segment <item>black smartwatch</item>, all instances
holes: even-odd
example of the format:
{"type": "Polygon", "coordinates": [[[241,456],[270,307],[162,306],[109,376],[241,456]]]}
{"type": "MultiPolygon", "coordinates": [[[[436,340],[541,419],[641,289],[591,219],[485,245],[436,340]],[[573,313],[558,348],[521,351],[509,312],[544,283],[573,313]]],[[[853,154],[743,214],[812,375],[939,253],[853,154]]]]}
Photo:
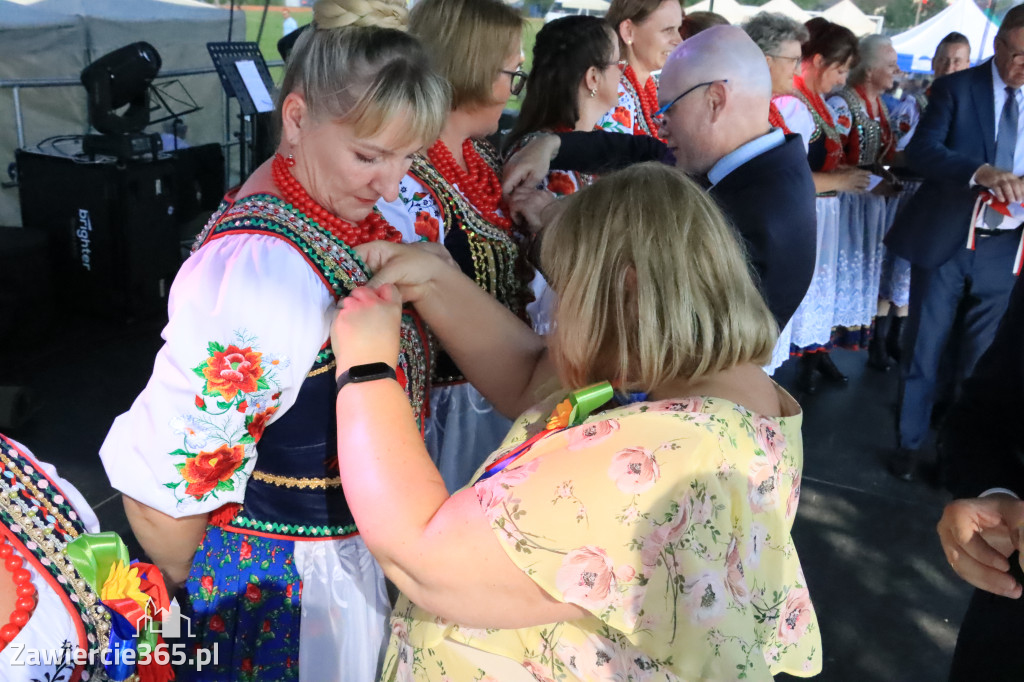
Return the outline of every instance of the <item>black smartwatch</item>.
{"type": "Polygon", "coordinates": [[[384,379],[390,379],[397,380],[396,370],[385,362],[376,362],[366,364],[356,365],[351,367],[340,375],[337,380],[337,393],[348,383],[360,383],[384,379]]]}

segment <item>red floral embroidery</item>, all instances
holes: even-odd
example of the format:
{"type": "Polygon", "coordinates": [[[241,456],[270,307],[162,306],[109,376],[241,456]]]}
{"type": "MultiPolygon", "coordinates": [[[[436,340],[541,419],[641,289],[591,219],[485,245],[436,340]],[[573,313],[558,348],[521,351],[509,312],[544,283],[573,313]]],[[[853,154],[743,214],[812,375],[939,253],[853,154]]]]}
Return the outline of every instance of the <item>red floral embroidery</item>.
{"type": "Polygon", "coordinates": [[[264,620],[262,627],[262,631],[265,633],[269,633],[271,630],[271,624],[269,620],[264,620]]]}
{"type": "Polygon", "coordinates": [[[197,395],[195,398],[194,402],[197,408],[201,410],[206,410],[205,402],[203,398],[197,395]]]}
{"type": "Polygon", "coordinates": [[[851,125],[851,120],[849,116],[843,115],[839,115],[837,118],[837,123],[841,126],[848,129],[851,125]]]}
{"type": "Polygon", "coordinates": [[[245,413],[248,407],[248,402],[244,400],[238,404],[237,408],[236,408],[238,412],[245,413]]]}
{"type": "Polygon", "coordinates": [[[206,365],[202,370],[202,374],[206,380],[205,394],[219,393],[225,402],[233,400],[239,392],[246,393],[253,393],[259,388],[258,381],[263,374],[261,363],[262,353],[253,351],[251,347],[241,348],[231,344],[224,351],[215,350],[206,361],[206,365]]]}
{"type": "MultiPolygon", "coordinates": [[[[213,580],[212,576],[206,575],[201,578],[201,584],[202,588],[208,591],[212,591],[213,585],[213,580]]],[[[221,621],[221,622],[223,626],[223,621],[221,621]]]]}
{"type": "Polygon", "coordinates": [[[240,668],[241,672],[249,673],[253,672],[253,666],[251,658],[245,658],[241,661],[240,668]]]}
{"type": "Polygon", "coordinates": [[[613,119],[624,126],[631,128],[632,126],[632,118],[629,110],[622,106],[616,106],[612,114],[613,119]]]}
{"type": "Polygon", "coordinates": [[[567,173],[559,171],[553,171],[548,175],[547,189],[553,193],[560,196],[570,195],[576,191],[576,187],[570,175],[567,173]]]}
{"type": "Polygon", "coordinates": [[[222,617],[215,613],[209,620],[209,626],[210,630],[214,632],[221,633],[225,631],[225,623],[222,617]]]}
{"type": "Polygon", "coordinates": [[[416,234],[431,242],[437,242],[439,239],[439,221],[425,211],[419,211],[416,215],[414,226],[416,234]]]}
{"type": "Polygon", "coordinates": [[[265,410],[254,415],[246,427],[248,433],[257,443],[263,435],[266,425],[270,418],[279,409],[276,407],[270,407],[265,410]]]}
{"type": "Polygon", "coordinates": [[[240,559],[251,559],[252,555],[252,548],[251,544],[247,540],[243,540],[240,546],[239,555],[240,559]]]}
{"type": "Polygon", "coordinates": [[[244,449],[242,445],[229,446],[225,444],[212,452],[201,452],[197,455],[187,459],[181,472],[182,476],[188,483],[185,493],[199,499],[211,491],[221,482],[230,479],[241,463],[244,458],[244,449]]]}

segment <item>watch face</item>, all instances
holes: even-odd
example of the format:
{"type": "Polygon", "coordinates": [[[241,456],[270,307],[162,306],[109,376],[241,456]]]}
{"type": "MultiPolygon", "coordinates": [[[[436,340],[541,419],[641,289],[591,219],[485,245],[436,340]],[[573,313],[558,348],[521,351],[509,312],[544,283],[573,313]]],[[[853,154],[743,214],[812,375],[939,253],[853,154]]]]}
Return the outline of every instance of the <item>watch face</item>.
{"type": "Polygon", "coordinates": [[[391,377],[394,371],[389,365],[383,362],[378,362],[354,366],[349,369],[349,380],[353,382],[358,382],[385,377],[391,377]]]}

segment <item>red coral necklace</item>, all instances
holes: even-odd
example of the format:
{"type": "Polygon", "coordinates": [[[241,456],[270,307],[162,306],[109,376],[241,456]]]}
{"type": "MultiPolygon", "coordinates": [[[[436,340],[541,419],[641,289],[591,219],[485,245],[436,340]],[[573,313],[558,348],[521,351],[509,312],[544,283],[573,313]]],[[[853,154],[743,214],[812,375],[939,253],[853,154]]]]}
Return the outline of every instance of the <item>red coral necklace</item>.
{"type": "MultiPolygon", "coordinates": [[[[653,119],[653,114],[657,109],[658,88],[653,77],[649,77],[642,87],[634,70],[631,65],[627,65],[623,72],[637,94],[641,107],[641,112],[651,136],[658,138],[657,131],[658,129],[653,119]]],[[[642,132],[635,128],[635,132],[642,132]]]]}
{"type": "Polygon", "coordinates": [[[402,234],[393,227],[375,209],[364,219],[355,225],[330,213],[311,197],[289,170],[294,164],[294,158],[285,159],[281,154],[276,154],[272,163],[272,178],[282,197],[296,209],[350,247],[373,241],[382,240],[398,243],[402,241],[402,234]]]}
{"type": "Polygon", "coordinates": [[[774,101],[772,100],[769,106],[769,122],[773,127],[782,129],[785,135],[792,133],[786,124],[784,119],[774,101]]]}
{"type": "Polygon", "coordinates": [[[0,630],[0,652],[13,640],[28,622],[36,606],[36,590],[31,581],[31,572],[23,566],[23,558],[14,553],[14,548],[7,539],[3,537],[3,544],[0,544],[0,557],[7,571],[11,573],[16,589],[17,598],[15,608],[9,617],[8,621],[0,630]]]}
{"type": "Polygon", "coordinates": [[[880,98],[875,98],[874,103],[869,99],[863,86],[857,85],[854,89],[865,105],[866,112],[871,119],[879,123],[880,127],[880,159],[884,160],[888,156],[893,144],[893,137],[891,127],[888,118],[884,113],[883,106],[880,98]],[[876,116],[874,108],[874,104],[878,104],[878,111],[876,116]]]}
{"type": "Polygon", "coordinates": [[[501,181],[494,169],[485,161],[476,149],[470,137],[463,141],[462,148],[467,170],[463,170],[443,141],[439,139],[428,149],[427,156],[430,162],[450,185],[456,185],[473,206],[488,223],[507,231],[511,230],[512,224],[510,219],[498,211],[502,198],[501,181]]]}
{"type": "Polygon", "coordinates": [[[794,77],[794,83],[798,91],[818,115],[821,122],[822,129],[821,133],[825,138],[824,144],[826,153],[826,159],[820,171],[827,172],[834,170],[843,160],[843,150],[839,134],[835,127],[835,122],[827,105],[819,94],[811,90],[806,84],[803,77],[799,75],[794,77]]]}

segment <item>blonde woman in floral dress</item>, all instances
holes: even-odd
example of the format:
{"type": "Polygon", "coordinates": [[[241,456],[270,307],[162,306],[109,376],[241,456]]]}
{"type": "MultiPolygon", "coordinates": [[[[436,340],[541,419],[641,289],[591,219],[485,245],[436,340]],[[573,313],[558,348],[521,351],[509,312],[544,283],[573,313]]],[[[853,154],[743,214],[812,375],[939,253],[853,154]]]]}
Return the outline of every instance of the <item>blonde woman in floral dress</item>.
{"type": "Polygon", "coordinates": [[[340,371],[390,360],[396,345],[402,300],[412,302],[480,390],[506,415],[520,415],[502,446],[486,460],[469,485],[450,496],[416,432],[414,418],[397,383],[388,379],[343,383],[338,395],[340,474],[366,544],[404,595],[395,609],[383,680],[712,680],[733,679],[768,680],[778,672],[810,676],[821,668],[820,637],[810,597],[790,533],[799,497],[802,456],[800,407],[762,372],[775,340],[775,323],[749,275],[738,243],[713,203],[680,172],[658,164],[642,164],[600,180],[565,200],[565,212],[546,230],[541,256],[560,302],[550,345],[436,253],[432,247],[372,244],[358,250],[378,275],[345,301],[332,329],[340,371]]]}

